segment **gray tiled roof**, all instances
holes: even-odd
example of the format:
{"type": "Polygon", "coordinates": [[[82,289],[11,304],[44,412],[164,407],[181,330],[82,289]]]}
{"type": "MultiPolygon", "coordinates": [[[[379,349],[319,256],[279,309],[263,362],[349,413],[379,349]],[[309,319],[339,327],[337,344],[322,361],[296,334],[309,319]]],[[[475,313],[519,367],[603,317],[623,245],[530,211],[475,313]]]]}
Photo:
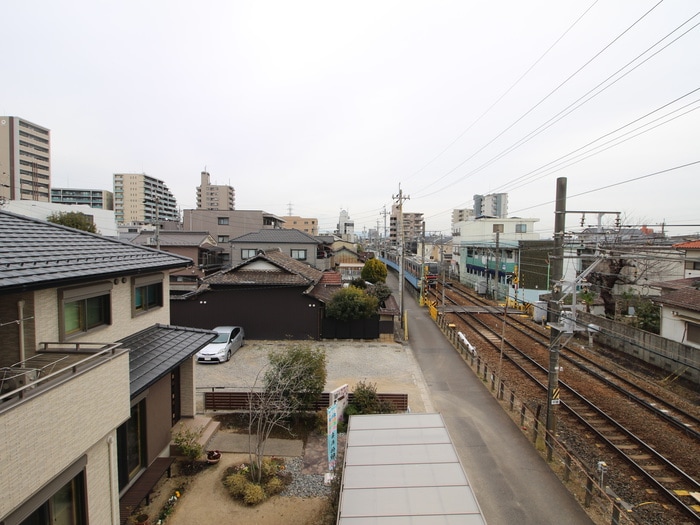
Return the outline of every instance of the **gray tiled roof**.
{"type": "Polygon", "coordinates": [[[212,286],[221,285],[265,285],[306,286],[313,285],[321,279],[323,271],[292,258],[276,249],[262,252],[232,268],[214,274],[204,279],[204,283],[212,286]],[[254,269],[253,263],[262,260],[268,262],[281,270],[254,269]]]}
{"type": "Polygon", "coordinates": [[[320,244],[320,241],[316,238],[296,229],[263,229],[257,232],[248,233],[230,240],[231,243],[282,243],[305,244],[313,243],[314,244],[320,244]]]}
{"type": "Polygon", "coordinates": [[[45,288],[115,276],[133,275],[170,269],[187,267],[193,262],[188,258],[132,244],[0,210],[0,293],[45,288]]]}
{"type": "Polygon", "coordinates": [[[214,331],[157,324],[151,327],[119,340],[123,347],[130,350],[129,360],[130,376],[130,393],[132,398],[179,366],[216,337],[214,331]]]}

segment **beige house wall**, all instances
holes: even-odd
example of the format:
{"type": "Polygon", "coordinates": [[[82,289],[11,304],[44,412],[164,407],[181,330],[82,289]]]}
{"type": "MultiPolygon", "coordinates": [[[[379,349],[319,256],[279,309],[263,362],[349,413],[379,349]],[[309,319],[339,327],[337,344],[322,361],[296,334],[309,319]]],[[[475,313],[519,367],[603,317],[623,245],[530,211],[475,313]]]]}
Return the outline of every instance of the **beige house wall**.
{"type": "MultiPolygon", "coordinates": [[[[0,453],[3,474],[0,478],[0,516],[6,516],[59,474],[82,457],[87,451],[96,459],[107,453],[106,447],[98,445],[129,417],[129,358],[127,352],[122,352],[95,367],[74,375],[68,380],[23,401],[0,414],[2,421],[0,428],[0,453]]],[[[116,495],[116,484],[110,491],[94,493],[88,489],[90,508],[102,498],[116,495]]],[[[88,457],[87,478],[89,484],[98,476],[92,472],[92,458],[88,457]]],[[[95,520],[90,523],[110,523],[111,521],[95,520]]],[[[97,470],[104,470],[95,459],[97,470]]],[[[107,510],[112,505],[107,501],[107,510]]],[[[95,509],[101,514],[105,511],[95,509]]],[[[104,507],[103,501],[98,507],[104,507]]]]}

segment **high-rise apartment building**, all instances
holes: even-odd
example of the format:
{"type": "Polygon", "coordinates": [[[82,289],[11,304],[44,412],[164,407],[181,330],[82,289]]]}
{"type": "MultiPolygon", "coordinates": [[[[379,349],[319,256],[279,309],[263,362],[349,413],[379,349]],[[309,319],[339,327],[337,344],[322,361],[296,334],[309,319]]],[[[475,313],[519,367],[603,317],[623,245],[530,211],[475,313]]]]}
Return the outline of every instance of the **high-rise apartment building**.
{"type": "Polygon", "coordinates": [[[395,246],[399,244],[399,235],[403,236],[403,243],[404,247],[415,247],[423,235],[423,213],[407,212],[401,211],[401,229],[399,229],[399,205],[393,204],[390,219],[390,241],[395,246]]]}
{"type": "Polygon", "coordinates": [[[485,217],[506,218],[508,214],[508,193],[493,193],[495,194],[479,195],[474,195],[474,212],[476,217],[485,217]]]}
{"type": "Polygon", "coordinates": [[[212,185],[210,182],[210,175],[206,170],[201,173],[201,185],[196,188],[196,197],[197,209],[212,210],[235,210],[235,191],[232,186],[224,185],[212,185]]]}
{"type": "Polygon", "coordinates": [[[114,201],[112,192],[104,190],[98,190],[71,188],[59,188],[53,187],[51,190],[51,202],[56,203],[74,205],[86,205],[92,208],[110,210],[114,210],[114,201]]]}
{"type": "Polygon", "coordinates": [[[154,224],[169,221],[179,221],[179,214],[176,201],[174,197],[163,181],[144,174],[123,173],[113,175],[115,220],[119,224],[154,224]]]}
{"type": "Polygon", "coordinates": [[[3,116],[0,119],[0,199],[13,200],[29,200],[50,202],[50,130],[19,117],[3,116]]]}
{"type": "Polygon", "coordinates": [[[344,240],[350,242],[355,242],[354,223],[350,218],[349,213],[345,210],[341,210],[339,217],[339,220],[336,233],[344,240]]]}

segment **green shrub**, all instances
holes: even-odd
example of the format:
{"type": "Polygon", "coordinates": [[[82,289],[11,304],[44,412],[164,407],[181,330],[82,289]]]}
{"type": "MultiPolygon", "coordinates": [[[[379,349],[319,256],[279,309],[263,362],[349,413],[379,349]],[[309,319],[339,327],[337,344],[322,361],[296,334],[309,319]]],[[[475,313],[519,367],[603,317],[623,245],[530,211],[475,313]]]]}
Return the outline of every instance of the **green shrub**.
{"type": "Polygon", "coordinates": [[[202,433],[203,427],[200,427],[196,429],[183,428],[174,435],[173,442],[179,449],[181,454],[187,457],[193,464],[204,452],[204,448],[198,441],[202,433]]]}
{"type": "Polygon", "coordinates": [[[225,479],[224,484],[228,489],[230,494],[235,498],[241,498],[244,496],[246,487],[251,482],[247,474],[243,472],[239,472],[229,476],[225,479]]]}
{"type": "Polygon", "coordinates": [[[284,489],[285,485],[280,478],[276,477],[272,477],[265,485],[265,492],[268,497],[280,493],[284,489]]]}
{"type": "Polygon", "coordinates": [[[265,493],[263,489],[260,485],[255,484],[251,482],[248,482],[244,490],[243,499],[244,503],[251,506],[259,504],[265,500],[265,493]]]}
{"type": "Polygon", "coordinates": [[[346,413],[348,416],[356,414],[382,414],[395,412],[392,403],[381,400],[378,395],[376,389],[376,384],[361,381],[357,383],[353,392],[353,402],[347,406],[346,413]]]}

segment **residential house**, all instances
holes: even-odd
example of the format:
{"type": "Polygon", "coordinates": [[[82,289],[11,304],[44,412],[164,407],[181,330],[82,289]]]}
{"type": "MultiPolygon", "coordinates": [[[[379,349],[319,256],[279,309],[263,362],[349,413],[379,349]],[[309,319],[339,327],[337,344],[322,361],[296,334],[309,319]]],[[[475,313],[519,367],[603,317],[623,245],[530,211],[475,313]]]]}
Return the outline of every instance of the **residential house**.
{"type": "Polygon", "coordinates": [[[365,263],[365,258],[352,249],[345,246],[343,246],[334,251],[333,258],[335,269],[340,273],[343,282],[350,282],[361,277],[362,270],[365,263]]]}
{"type": "Polygon", "coordinates": [[[291,229],[264,229],[230,239],[231,247],[231,262],[234,266],[257,255],[258,252],[278,249],[290,257],[320,270],[332,269],[331,260],[328,256],[329,252],[319,239],[311,236],[299,230],[291,229]]]}
{"type": "Polygon", "coordinates": [[[661,309],[660,315],[661,325],[660,336],[696,348],[700,348],[700,276],[670,281],[657,282],[652,285],[660,289],[662,295],[654,298],[654,302],[660,305],[661,309]]]}
{"type": "Polygon", "coordinates": [[[0,524],[65,523],[123,524],[130,509],[120,509],[120,497],[161,456],[168,454],[173,422],[195,415],[194,368],[193,355],[215,337],[211,331],[170,326],[168,272],[188,267],[192,260],[0,210],[0,482],[0,524]]]}
{"type": "Polygon", "coordinates": [[[176,324],[185,323],[191,326],[210,329],[220,325],[243,325],[248,339],[319,339],[322,319],[323,302],[310,295],[311,291],[320,280],[324,272],[292,257],[277,249],[264,251],[258,250],[256,254],[235,266],[204,278],[202,286],[197,292],[174,298],[171,302],[172,321],[176,324]]]}
{"type": "Polygon", "coordinates": [[[205,276],[222,269],[224,261],[225,249],[219,245],[213,237],[207,232],[173,231],[159,231],[157,238],[154,232],[142,232],[130,241],[134,244],[156,248],[171,253],[187,257],[196,263],[184,269],[172,271],[170,275],[171,287],[171,293],[183,293],[193,291],[199,286],[199,281],[205,276]]]}
{"type": "Polygon", "coordinates": [[[674,249],[684,252],[684,273],[683,278],[700,277],[700,240],[692,240],[672,245],[674,249]]]}

